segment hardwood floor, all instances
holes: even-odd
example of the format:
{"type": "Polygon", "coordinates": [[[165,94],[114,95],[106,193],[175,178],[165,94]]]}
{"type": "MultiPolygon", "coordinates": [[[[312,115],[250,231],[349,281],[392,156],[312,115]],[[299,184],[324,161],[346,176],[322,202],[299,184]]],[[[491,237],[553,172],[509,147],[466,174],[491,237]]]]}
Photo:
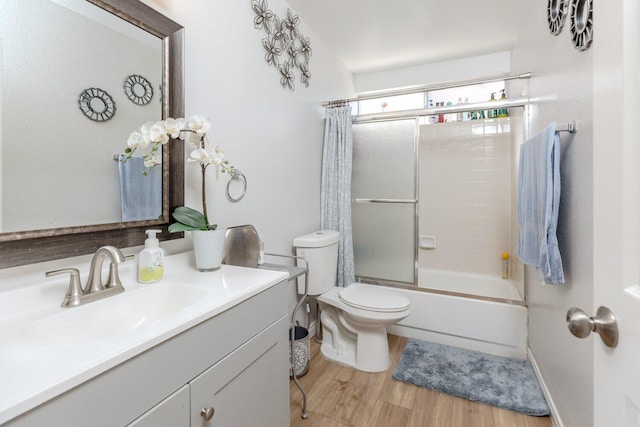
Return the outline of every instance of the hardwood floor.
{"type": "Polygon", "coordinates": [[[306,420],[301,419],[302,396],[294,383],[290,380],[291,412],[291,427],[299,427],[501,427],[553,427],[549,417],[532,417],[494,407],[457,398],[394,380],[391,376],[404,348],[407,338],[389,335],[390,352],[392,361],[391,368],[383,373],[366,373],[330,362],[322,357],[319,351],[319,345],[312,341],[311,350],[311,365],[308,373],[299,380],[307,392],[307,410],[309,415],[306,420]]]}

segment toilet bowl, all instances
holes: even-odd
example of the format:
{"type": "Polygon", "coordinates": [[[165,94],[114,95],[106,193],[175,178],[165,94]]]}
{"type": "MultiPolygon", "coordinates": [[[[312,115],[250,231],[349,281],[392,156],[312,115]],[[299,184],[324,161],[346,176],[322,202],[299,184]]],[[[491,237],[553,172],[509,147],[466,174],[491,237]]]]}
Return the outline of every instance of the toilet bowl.
{"type": "MultiPolygon", "coordinates": [[[[373,285],[354,283],[347,287],[336,287],[337,255],[340,233],[330,230],[324,230],[294,239],[297,255],[305,258],[309,262],[308,294],[316,297],[320,307],[320,320],[322,324],[323,335],[321,349],[322,355],[329,360],[367,372],[380,372],[389,368],[390,362],[386,327],[408,316],[410,312],[409,299],[399,293],[373,285]]],[[[303,291],[299,282],[299,293],[303,291]]]]}
{"type": "Polygon", "coordinates": [[[379,372],[387,370],[390,365],[389,350],[386,327],[403,319],[410,314],[409,299],[398,293],[380,288],[375,285],[367,285],[355,283],[345,288],[333,288],[317,297],[321,310],[321,320],[323,327],[323,338],[321,348],[322,355],[330,360],[367,372],[379,372]]]}

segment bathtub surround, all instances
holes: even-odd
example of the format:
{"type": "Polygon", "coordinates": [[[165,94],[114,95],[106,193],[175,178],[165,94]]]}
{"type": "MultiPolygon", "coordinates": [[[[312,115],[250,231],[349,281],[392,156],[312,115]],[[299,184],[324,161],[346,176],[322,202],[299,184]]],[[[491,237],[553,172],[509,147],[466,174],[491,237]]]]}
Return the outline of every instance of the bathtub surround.
{"type": "Polygon", "coordinates": [[[541,278],[547,283],[556,285],[564,283],[564,276],[556,231],[558,222],[559,204],[561,191],[560,164],[560,139],[554,122],[523,144],[520,151],[517,209],[517,215],[519,227],[519,233],[517,254],[524,263],[536,267],[541,278]]]}
{"type": "MultiPolygon", "coordinates": [[[[436,249],[419,249],[419,268],[485,275],[500,277],[502,270],[502,252],[511,252],[511,225],[512,221],[511,202],[511,160],[514,151],[512,147],[519,142],[512,139],[512,117],[505,118],[421,125],[419,141],[419,229],[421,234],[436,236],[438,244],[436,249]]],[[[429,287],[429,283],[419,283],[419,287],[429,287]]]]}
{"type": "Polygon", "coordinates": [[[419,340],[409,339],[393,375],[394,379],[470,400],[480,402],[529,415],[542,416],[549,415],[549,410],[531,365],[527,360],[501,357],[419,340]]]}
{"type": "Polygon", "coordinates": [[[351,107],[347,105],[327,108],[326,112],[322,166],[321,191],[321,229],[325,229],[338,231],[341,237],[338,249],[338,263],[337,286],[345,287],[353,283],[355,278],[351,215],[351,186],[352,164],[352,148],[351,107]]]}

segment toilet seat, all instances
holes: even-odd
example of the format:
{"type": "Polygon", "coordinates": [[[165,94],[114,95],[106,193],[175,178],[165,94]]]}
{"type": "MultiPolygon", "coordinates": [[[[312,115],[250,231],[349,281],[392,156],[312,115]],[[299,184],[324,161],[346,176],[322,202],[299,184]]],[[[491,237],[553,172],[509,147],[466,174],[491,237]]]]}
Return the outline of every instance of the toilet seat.
{"type": "Polygon", "coordinates": [[[353,284],[338,293],[339,300],[350,306],[358,309],[376,312],[399,312],[407,310],[410,304],[409,299],[398,293],[372,287],[363,288],[357,284],[353,284]]]}

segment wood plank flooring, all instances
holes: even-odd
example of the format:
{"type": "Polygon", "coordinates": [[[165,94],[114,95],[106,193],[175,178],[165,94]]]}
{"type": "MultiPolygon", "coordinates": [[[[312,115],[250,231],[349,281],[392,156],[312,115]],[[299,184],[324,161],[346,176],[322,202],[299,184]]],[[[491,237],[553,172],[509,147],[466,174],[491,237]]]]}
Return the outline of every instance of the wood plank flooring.
{"type": "Polygon", "coordinates": [[[457,398],[394,380],[391,376],[405,346],[406,338],[389,335],[390,352],[392,361],[390,370],[380,373],[366,373],[330,362],[322,357],[319,351],[319,345],[312,341],[311,350],[311,365],[308,373],[299,380],[307,392],[307,408],[309,416],[306,420],[301,419],[302,396],[294,383],[290,380],[291,418],[291,427],[553,427],[549,417],[532,417],[494,407],[457,398]]]}

